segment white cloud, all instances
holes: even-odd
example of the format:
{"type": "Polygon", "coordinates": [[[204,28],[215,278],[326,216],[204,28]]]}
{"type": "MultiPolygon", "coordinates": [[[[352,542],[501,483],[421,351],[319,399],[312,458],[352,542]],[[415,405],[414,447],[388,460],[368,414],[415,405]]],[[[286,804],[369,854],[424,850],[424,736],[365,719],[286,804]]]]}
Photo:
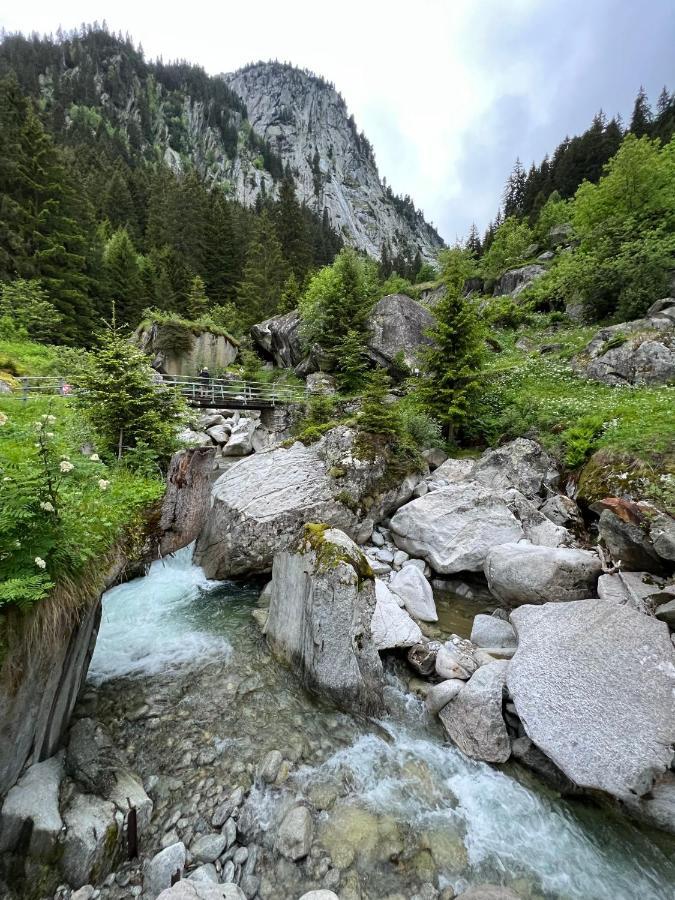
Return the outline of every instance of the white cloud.
{"type": "Polygon", "coordinates": [[[450,242],[475,219],[482,228],[495,211],[502,185],[517,154],[528,164],[553,148],[566,133],[583,129],[599,106],[625,111],[641,81],[654,91],[661,87],[656,40],[664,41],[661,69],[667,72],[675,35],[675,6],[668,0],[652,0],[651,9],[627,10],[622,0],[479,0],[357,0],[344,0],[339,4],[319,4],[314,0],[258,0],[254,3],[235,2],[145,3],[118,0],[113,4],[90,0],[29,0],[2,14],[0,22],[7,30],[48,32],[97,20],[142,42],[147,57],[187,58],[214,74],[235,69],[252,60],[276,58],[309,68],[333,81],[373,144],[380,169],[397,193],[409,193],[450,242]]]}

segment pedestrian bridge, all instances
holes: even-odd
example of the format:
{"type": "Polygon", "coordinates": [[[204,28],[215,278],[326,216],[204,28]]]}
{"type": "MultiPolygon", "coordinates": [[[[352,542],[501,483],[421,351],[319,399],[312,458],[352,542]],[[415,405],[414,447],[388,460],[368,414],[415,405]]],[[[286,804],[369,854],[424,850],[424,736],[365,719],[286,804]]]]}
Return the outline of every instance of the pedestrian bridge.
{"type": "MultiPolygon", "coordinates": [[[[181,394],[190,405],[203,408],[226,409],[268,409],[306,401],[305,389],[276,383],[226,378],[214,378],[204,379],[185,376],[157,375],[157,390],[173,390],[181,394]]],[[[72,396],[82,390],[66,377],[46,376],[24,376],[19,379],[21,386],[15,393],[25,399],[35,395],[72,396]]]]}

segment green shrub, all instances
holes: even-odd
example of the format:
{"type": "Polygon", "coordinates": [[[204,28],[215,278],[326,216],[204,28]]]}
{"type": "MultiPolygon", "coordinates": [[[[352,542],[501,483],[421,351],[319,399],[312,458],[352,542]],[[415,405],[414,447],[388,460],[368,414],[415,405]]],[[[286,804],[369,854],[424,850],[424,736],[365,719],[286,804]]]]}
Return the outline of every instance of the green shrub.
{"type": "Polygon", "coordinates": [[[179,322],[168,322],[159,326],[157,330],[157,334],[154,343],[154,347],[157,351],[176,356],[180,356],[191,352],[193,348],[195,338],[189,327],[179,322]]]}

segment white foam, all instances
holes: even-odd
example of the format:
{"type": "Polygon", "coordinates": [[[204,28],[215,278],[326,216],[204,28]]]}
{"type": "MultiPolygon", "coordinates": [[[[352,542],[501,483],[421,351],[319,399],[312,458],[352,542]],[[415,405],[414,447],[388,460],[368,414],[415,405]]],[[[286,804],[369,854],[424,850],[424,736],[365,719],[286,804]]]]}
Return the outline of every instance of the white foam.
{"type": "Polygon", "coordinates": [[[462,834],[472,868],[499,881],[502,874],[534,876],[546,893],[571,900],[614,900],[618,897],[648,897],[652,900],[673,900],[667,872],[673,868],[665,856],[635,830],[608,825],[605,835],[584,827],[561,801],[530,790],[511,777],[484,764],[471,761],[451,746],[413,737],[395,726],[388,726],[394,739],[392,744],[374,735],[362,736],[354,745],[336,753],[317,769],[303,769],[299,776],[304,782],[340,775],[351,785],[353,801],[418,828],[443,825],[462,834]],[[415,778],[415,762],[424,764],[426,772],[415,778]]]}
{"type": "Polygon", "coordinates": [[[101,625],[87,679],[96,684],[121,676],[136,675],[152,675],[173,670],[196,660],[200,662],[230,654],[230,643],[220,634],[210,633],[205,622],[200,620],[200,612],[204,609],[199,600],[208,600],[208,593],[221,586],[220,582],[209,581],[201,568],[192,563],[192,547],[186,547],[170,558],[153,562],[147,575],[111,589],[104,594],[101,625]]]}

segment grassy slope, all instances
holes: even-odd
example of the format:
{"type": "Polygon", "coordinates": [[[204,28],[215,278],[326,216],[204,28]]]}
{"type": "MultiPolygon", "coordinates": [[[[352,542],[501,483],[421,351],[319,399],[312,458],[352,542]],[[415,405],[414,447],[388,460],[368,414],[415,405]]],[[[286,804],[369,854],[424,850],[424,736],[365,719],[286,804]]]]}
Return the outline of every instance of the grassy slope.
{"type": "MultiPolygon", "coordinates": [[[[626,456],[634,458],[648,484],[642,485],[647,495],[673,505],[675,483],[675,386],[647,387],[612,387],[576,376],[570,368],[569,359],[586,345],[599,327],[547,327],[543,325],[491,332],[503,348],[502,352],[491,354],[487,362],[485,394],[486,415],[497,433],[511,437],[530,433],[570,468],[577,468],[594,451],[604,449],[615,455],[624,455],[617,461],[618,469],[625,468],[626,456]],[[551,352],[542,355],[541,348],[547,344],[562,345],[551,352]],[[516,342],[528,344],[527,349],[516,349],[516,342]]],[[[620,485],[622,472],[615,473],[620,485]]]]}

